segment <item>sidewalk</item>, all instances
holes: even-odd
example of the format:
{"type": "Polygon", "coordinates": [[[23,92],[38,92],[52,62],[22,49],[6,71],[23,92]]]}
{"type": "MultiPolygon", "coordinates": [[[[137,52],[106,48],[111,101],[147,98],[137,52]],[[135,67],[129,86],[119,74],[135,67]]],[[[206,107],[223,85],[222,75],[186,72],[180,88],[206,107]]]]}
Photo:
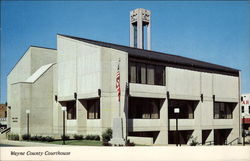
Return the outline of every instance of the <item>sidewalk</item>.
{"type": "MultiPolygon", "coordinates": [[[[0,144],[9,145],[17,146],[26,147],[31,147],[42,146],[53,147],[57,146],[58,147],[62,147],[62,145],[60,145],[54,144],[44,143],[36,142],[20,141],[14,141],[5,139],[1,139],[0,142],[0,144]]],[[[64,146],[70,146],[68,145],[63,145],[64,146]]]]}

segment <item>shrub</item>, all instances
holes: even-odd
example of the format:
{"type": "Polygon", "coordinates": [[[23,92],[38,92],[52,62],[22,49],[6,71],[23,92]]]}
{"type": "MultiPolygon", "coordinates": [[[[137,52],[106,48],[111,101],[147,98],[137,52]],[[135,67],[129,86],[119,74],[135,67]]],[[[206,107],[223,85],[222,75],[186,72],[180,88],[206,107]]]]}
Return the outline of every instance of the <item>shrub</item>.
{"type": "Polygon", "coordinates": [[[32,141],[38,141],[38,136],[37,135],[35,136],[31,136],[30,139],[32,141]]]}
{"type": "Polygon", "coordinates": [[[106,129],[102,134],[102,140],[103,142],[107,142],[111,140],[110,139],[112,138],[112,129],[110,128],[106,129]]]}
{"type": "Polygon", "coordinates": [[[127,140],[125,144],[127,146],[135,146],[135,143],[134,142],[130,142],[130,140],[127,140]]]}
{"type": "Polygon", "coordinates": [[[100,140],[100,136],[98,135],[88,135],[84,138],[87,140],[95,140],[99,141],[100,140]]]}
{"type": "Polygon", "coordinates": [[[75,138],[73,139],[79,140],[83,140],[83,135],[77,135],[76,133],[73,137],[75,138]]]}
{"type": "Polygon", "coordinates": [[[47,142],[51,142],[54,141],[54,138],[50,136],[46,136],[45,139],[47,142]]]}
{"type": "Polygon", "coordinates": [[[9,134],[8,136],[8,140],[19,140],[19,135],[17,134],[9,134]]]}
{"type": "Polygon", "coordinates": [[[42,136],[41,139],[42,142],[45,142],[46,141],[46,137],[42,136]]]}
{"type": "Polygon", "coordinates": [[[41,136],[37,136],[37,141],[42,141],[43,139],[43,137],[41,136]]]}
{"type": "Polygon", "coordinates": [[[111,146],[113,145],[107,142],[103,142],[102,145],[105,146],[111,146]]]}
{"type": "Polygon", "coordinates": [[[69,140],[70,138],[70,136],[66,135],[62,136],[64,135],[61,135],[61,139],[64,140],[69,140]]]}
{"type": "Polygon", "coordinates": [[[30,140],[30,136],[31,138],[30,134],[23,134],[22,136],[22,140],[30,140]]]}
{"type": "Polygon", "coordinates": [[[192,135],[190,138],[191,139],[190,146],[194,146],[198,145],[197,138],[196,136],[195,139],[192,135]]]}

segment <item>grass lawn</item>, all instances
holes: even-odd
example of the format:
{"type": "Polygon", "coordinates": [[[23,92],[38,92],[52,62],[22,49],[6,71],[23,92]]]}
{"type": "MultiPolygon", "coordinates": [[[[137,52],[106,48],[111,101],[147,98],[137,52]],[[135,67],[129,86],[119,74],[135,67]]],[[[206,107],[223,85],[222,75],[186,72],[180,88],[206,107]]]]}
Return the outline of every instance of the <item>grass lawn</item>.
{"type": "MultiPolygon", "coordinates": [[[[65,143],[65,145],[69,145],[84,146],[103,146],[102,143],[102,141],[88,140],[66,140],[65,143]]],[[[34,141],[37,142],[44,143],[53,144],[62,145],[63,141],[61,140],[55,140],[57,141],[48,142],[34,141]]],[[[146,145],[136,144],[135,146],[148,146],[146,145]]]]}
{"type": "MultiPolygon", "coordinates": [[[[67,145],[71,145],[86,146],[102,146],[102,142],[101,141],[87,140],[69,140],[65,141],[65,144],[67,145]]],[[[63,141],[59,140],[60,141],[45,142],[46,143],[55,144],[62,145],[63,141]]]]}
{"type": "MultiPolygon", "coordinates": [[[[65,144],[67,145],[71,145],[86,146],[103,146],[102,143],[102,141],[86,140],[69,140],[65,141],[65,144]]],[[[46,142],[48,143],[62,145],[62,141],[60,140],[61,141],[46,142]]],[[[145,145],[137,144],[134,146],[147,146],[145,145]]]]}

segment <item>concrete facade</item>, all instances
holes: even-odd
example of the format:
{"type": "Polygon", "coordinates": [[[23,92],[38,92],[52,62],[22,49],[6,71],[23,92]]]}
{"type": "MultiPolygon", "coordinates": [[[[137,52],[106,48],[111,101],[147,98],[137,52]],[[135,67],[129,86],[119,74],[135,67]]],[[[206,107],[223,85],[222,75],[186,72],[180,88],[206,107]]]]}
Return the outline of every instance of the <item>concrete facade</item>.
{"type": "Polygon", "coordinates": [[[52,135],[59,136],[62,132],[62,112],[61,107],[66,105],[70,102],[75,103],[76,113],[72,112],[71,119],[66,118],[66,134],[94,134],[101,135],[103,131],[108,128],[112,128],[112,119],[118,116],[119,104],[116,89],[116,76],[118,61],[120,58],[121,114],[123,122],[123,136],[138,144],[146,144],[163,145],[172,144],[172,136],[176,129],[176,124],[175,119],[171,117],[170,104],[171,100],[193,101],[197,103],[193,113],[187,118],[179,118],[179,129],[184,135],[180,137],[186,145],[191,141],[186,139],[186,134],[195,137],[199,143],[218,140],[217,136],[221,131],[225,130],[227,135],[225,139],[229,142],[240,137],[240,119],[239,114],[240,88],[240,77],[227,74],[221,74],[214,72],[209,72],[164,65],[164,80],[163,85],[154,85],[130,82],[130,65],[132,59],[130,53],[123,50],[119,50],[106,45],[99,45],[95,42],[85,41],[81,41],[76,38],[72,38],[62,35],[57,35],[57,51],[43,48],[31,47],[17,64],[8,76],[8,105],[10,108],[8,122],[12,133],[24,134],[27,130],[27,121],[25,110],[30,108],[30,133],[33,135],[52,135]],[[130,102],[132,98],[141,99],[155,100],[160,102],[159,117],[154,119],[130,118],[129,114],[130,102]],[[234,103],[235,105],[229,118],[214,118],[214,102],[234,103]],[[94,100],[98,100],[100,103],[99,107],[100,111],[99,116],[93,119],[89,112],[90,104],[94,100]],[[34,81],[26,81],[32,78],[38,78],[34,81]]]}

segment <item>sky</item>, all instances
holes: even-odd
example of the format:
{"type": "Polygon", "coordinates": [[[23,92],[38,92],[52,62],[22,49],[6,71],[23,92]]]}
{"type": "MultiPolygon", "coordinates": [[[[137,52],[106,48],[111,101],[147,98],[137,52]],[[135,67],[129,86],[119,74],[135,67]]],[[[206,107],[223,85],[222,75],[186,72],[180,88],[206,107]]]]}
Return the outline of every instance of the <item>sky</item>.
{"type": "Polygon", "coordinates": [[[33,1],[1,1],[1,84],[1,88],[0,103],[6,103],[7,87],[7,75],[29,47],[30,45],[46,47],[52,48],[56,48],[56,36],[58,33],[118,44],[129,46],[129,12],[134,9],[139,8],[144,8],[151,11],[151,34],[152,50],[178,55],[238,69],[241,70],[241,93],[250,93],[250,1],[207,1],[203,2],[199,1],[138,1],[134,2],[128,1],[124,2],[118,1],[108,1],[104,2],[96,1],[92,2],[88,1],[41,1],[37,2],[33,1]]]}

